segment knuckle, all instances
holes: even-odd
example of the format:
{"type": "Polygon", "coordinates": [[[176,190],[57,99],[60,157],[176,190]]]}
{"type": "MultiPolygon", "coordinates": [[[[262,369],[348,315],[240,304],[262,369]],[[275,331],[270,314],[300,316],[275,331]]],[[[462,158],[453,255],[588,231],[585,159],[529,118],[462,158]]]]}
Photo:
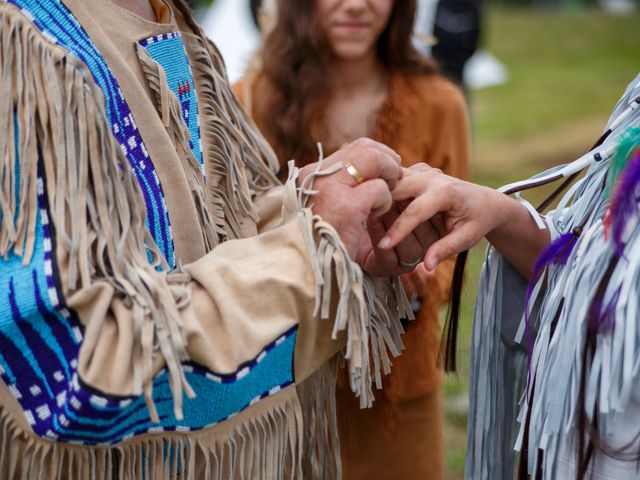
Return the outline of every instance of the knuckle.
{"type": "Polygon", "coordinates": [[[374,148],[370,146],[365,146],[367,147],[363,147],[362,151],[360,154],[364,161],[369,162],[377,162],[378,160],[378,151],[374,148]]]}
{"type": "Polygon", "coordinates": [[[417,216],[420,210],[420,206],[418,202],[419,201],[413,201],[406,207],[405,212],[408,215],[414,217],[412,216],[417,216]]]}
{"type": "Polygon", "coordinates": [[[370,139],[366,137],[360,137],[351,143],[351,147],[352,146],[356,148],[364,148],[371,147],[371,145],[373,141],[370,139]]]}
{"type": "Polygon", "coordinates": [[[420,162],[411,166],[410,169],[411,169],[421,174],[430,170],[431,168],[425,163],[424,162],[420,162]]]}
{"type": "Polygon", "coordinates": [[[455,183],[447,179],[443,181],[440,187],[441,193],[446,196],[444,197],[446,198],[450,198],[454,195],[456,190],[456,186],[455,183]]]}
{"type": "Polygon", "coordinates": [[[430,167],[426,166],[426,168],[422,168],[422,169],[418,171],[417,175],[421,182],[425,183],[430,182],[431,182],[433,177],[432,173],[432,169],[430,167]]]}
{"type": "Polygon", "coordinates": [[[384,180],[378,178],[371,181],[372,182],[372,186],[375,190],[375,192],[379,195],[383,195],[387,197],[391,198],[391,194],[389,188],[387,184],[384,180]]]}

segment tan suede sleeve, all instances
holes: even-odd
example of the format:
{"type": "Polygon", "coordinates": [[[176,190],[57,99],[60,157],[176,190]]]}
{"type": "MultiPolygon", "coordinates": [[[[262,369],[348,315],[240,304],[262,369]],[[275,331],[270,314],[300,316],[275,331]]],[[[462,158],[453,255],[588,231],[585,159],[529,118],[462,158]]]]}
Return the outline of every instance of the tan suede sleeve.
{"type": "MultiPolygon", "coordinates": [[[[299,209],[294,179],[261,195],[260,212],[265,218],[260,223],[262,233],[250,238],[226,241],[197,261],[182,267],[188,278],[180,295],[175,295],[168,307],[174,314],[189,359],[219,373],[234,372],[240,364],[252,359],[268,344],[295,325],[299,324],[295,348],[294,371],[296,382],[302,381],[344,347],[347,337],[343,331],[332,339],[337,303],[343,299],[333,268],[341,263],[334,256],[326,266],[315,250],[319,239],[309,212],[299,209]],[[321,291],[319,282],[331,284],[329,316],[323,319],[314,309],[321,291]],[[313,269],[331,272],[328,277],[318,278],[313,269]]],[[[68,306],[74,309],[87,327],[79,364],[82,380],[102,391],[122,395],[136,392],[132,374],[136,358],[135,313],[123,301],[109,282],[101,280],[86,288],[68,293],[68,306]]],[[[170,284],[172,276],[154,272],[157,280],[170,284]]],[[[155,372],[164,365],[160,358],[155,358],[155,372]]],[[[63,260],[62,265],[64,277],[66,268],[63,260]]]]}
{"type": "MultiPolygon", "coordinates": [[[[223,243],[201,258],[172,273],[164,262],[149,263],[149,257],[159,254],[145,226],[146,211],[139,185],[107,122],[102,93],[82,63],[41,35],[35,35],[28,45],[19,47],[26,58],[38,58],[38,62],[16,62],[12,69],[30,68],[21,92],[13,92],[13,85],[3,84],[9,98],[39,98],[28,108],[17,108],[16,117],[21,132],[27,132],[30,125],[39,125],[39,129],[15,137],[22,155],[7,156],[2,162],[3,171],[24,173],[16,196],[19,200],[0,225],[0,238],[9,238],[1,253],[16,249],[21,237],[26,249],[20,254],[28,265],[35,247],[45,243],[54,250],[50,268],[58,280],[60,304],[76,313],[84,328],[77,369],[82,381],[102,392],[119,395],[141,394],[155,372],[166,364],[180,375],[179,363],[190,359],[221,373],[236,369],[240,363],[254,358],[260,350],[298,322],[311,323],[318,290],[318,261],[314,251],[314,222],[296,207],[294,193],[288,219],[266,234],[223,243]],[[35,199],[39,189],[48,199],[48,225],[53,238],[44,240],[33,233],[38,206],[35,199]],[[45,180],[39,185],[35,170],[40,162],[45,180]]],[[[325,342],[305,341],[301,342],[320,346],[304,353],[323,362],[343,345],[329,340],[325,342]]],[[[12,7],[8,7],[18,27],[28,31],[34,27],[12,7]]],[[[296,372],[300,378],[310,373],[303,369],[296,372]]],[[[331,336],[313,329],[311,335],[331,336]]]]}
{"type": "MultiPolygon", "coordinates": [[[[296,378],[301,380],[310,374],[308,365],[322,364],[345,344],[330,340],[331,321],[321,321],[313,316],[316,289],[311,267],[310,253],[303,235],[300,222],[293,221],[267,233],[251,238],[226,242],[198,261],[183,267],[192,279],[188,284],[191,300],[179,313],[182,333],[189,358],[215,372],[226,373],[234,371],[240,364],[253,358],[270,342],[300,321],[299,342],[306,347],[297,357],[301,367],[296,369],[296,378]]],[[[85,343],[92,348],[83,349],[80,359],[80,372],[84,381],[104,392],[130,394],[131,382],[134,319],[133,314],[114,294],[114,289],[103,281],[87,289],[69,295],[69,306],[77,311],[87,328],[85,343]]]]}
{"type": "Polygon", "coordinates": [[[330,319],[322,320],[313,314],[316,296],[316,286],[311,267],[312,259],[299,221],[292,221],[278,228],[252,238],[225,243],[200,261],[184,268],[191,275],[193,296],[191,307],[185,312],[184,330],[191,358],[216,370],[230,368],[256,355],[264,345],[297,323],[300,324],[297,338],[295,371],[296,381],[301,381],[344,346],[344,341],[334,341],[329,337],[333,323],[330,319]],[[207,361],[214,351],[217,357],[207,361]]]}

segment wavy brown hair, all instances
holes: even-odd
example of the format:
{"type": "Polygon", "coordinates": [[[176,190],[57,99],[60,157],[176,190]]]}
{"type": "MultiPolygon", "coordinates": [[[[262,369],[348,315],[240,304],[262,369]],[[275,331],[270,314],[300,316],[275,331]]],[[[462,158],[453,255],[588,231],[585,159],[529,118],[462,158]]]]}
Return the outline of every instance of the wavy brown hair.
{"type": "MultiPolygon", "coordinates": [[[[253,115],[257,125],[275,150],[283,166],[291,159],[295,159],[298,166],[316,161],[316,143],[322,138],[326,138],[323,122],[325,109],[331,97],[331,84],[327,73],[331,67],[331,49],[319,22],[315,17],[315,1],[301,0],[279,0],[276,25],[266,37],[259,56],[260,68],[256,75],[253,96],[253,115]]],[[[377,55],[388,73],[398,72],[416,74],[436,72],[435,65],[412,46],[412,37],[416,6],[416,0],[395,0],[389,21],[377,43],[377,55]]]]}

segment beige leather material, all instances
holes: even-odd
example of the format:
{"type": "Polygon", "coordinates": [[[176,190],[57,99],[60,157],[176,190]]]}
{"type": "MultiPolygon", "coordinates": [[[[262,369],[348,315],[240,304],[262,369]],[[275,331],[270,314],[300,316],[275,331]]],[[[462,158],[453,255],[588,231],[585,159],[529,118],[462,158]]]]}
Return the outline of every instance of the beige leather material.
{"type": "MultiPolygon", "coordinates": [[[[56,248],[54,267],[60,276],[65,304],[76,312],[85,329],[77,371],[83,384],[110,395],[144,395],[153,421],[159,420],[152,399],[153,376],[166,366],[176,419],[182,419],[182,398],[193,395],[181,364],[189,359],[220,373],[235,371],[288,329],[300,324],[293,362],[296,382],[307,378],[346,344],[352,386],[363,406],[371,404],[374,379],[389,363],[387,348],[396,353],[400,346],[398,314],[406,312],[407,302],[395,281],[368,279],[350,258],[335,229],[298,202],[295,179],[267,194],[275,185],[268,147],[239,109],[221,72],[209,70],[221,65],[214,48],[201,38],[185,33],[197,65],[205,144],[206,200],[195,198],[188,159],[183,158],[184,131],[176,114],[167,130],[147,82],[162,79],[161,71],[144,76],[134,44],[137,40],[177,29],[174,14],[169,25],[147,22],[105,1],[65,0],[115,74],[162,184],[173,233],[178,268],[171,272],[145,228],[145,207],[138,183],[107,121],[103,95],[85,64],[44,36],[18,8],[0,3],[0,50],[3,55],[20,55],[21,60],[0,62],[0,78],[20,78],[21,82],[0,82],[0,98],[19,99],[14,104],[21,133],[36,125],[33,135],[19,135],[20,156],[10,149],[0,160],[0,175],[13,180],[16,169],[22,173],[18,199],[0,226],[0,254],[16,247],[26,262],[35,243],[33,221],[37,212],[36,151],[41,150],[56,248]],[[264,207],[265,221],[260,225],[255,199],[264,207]],[[220,243],[215,247],[205,239],[215,237],[220,243]],[[210,212],[214,225],[202,219],[210,212]]],[[[228,436],[224,432],[237,425],[236,420],[178,438],[169,433],[152,440],[123,442],[121,462],[116,462],[112,449],[80,448],[27,436],[11,407],[0,404],[2,442],[12,442],[8,459],[0,457],[0,478],[55,478],[102,478],[115,476],[104,468],[120,465],[119,478],[142,478],[134,472],[166,457],[164,438],[190,455],[180,456],[185,471],[201,460],[212,470],[243,464],[243,455],[256,459],[244,478],[280,478],[284,470],[298,470],[299,410],[292,388],[286,397],[279,393],[238,414],[242,424],[228,436]]],[[[13,134],[13,117],[5,114],[1,127],[13,134]]]]}
{"type": "Polygon", "coordinates": [[[303,445],[303,432],[302,415],[294,386],[290,386],[252,406],[220,424],[194,432],[165,432],[141,435],[114,446],[91,446],[58,442],[40,437],[32,433],[18,404],[4,384],[0,383],[0,476],[3,480],[26,479],[67,480],[71,479],[94,480],[138,480],[144,478],[156,480],[173,479],[171,480],[222,478],[228,479],[243,478],[302,478],[301,461],[303,445]]]}

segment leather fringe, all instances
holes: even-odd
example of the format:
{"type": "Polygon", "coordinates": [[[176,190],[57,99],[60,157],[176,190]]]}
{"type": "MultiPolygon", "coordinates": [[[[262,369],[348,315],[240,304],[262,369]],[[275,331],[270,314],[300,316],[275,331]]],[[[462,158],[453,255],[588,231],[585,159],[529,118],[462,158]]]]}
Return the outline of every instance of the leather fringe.
{"type": "Polygon", "coordinates": [[[332,336],[335,340],[342,331],[347,332],[347,342],[344,357],[348,362],[348,367],[351,389],[360,400],[361,409],[372,406],[374,398],[372,387],[374,379],[377,388],[382,388],[381,373],[390,373],[391,362],[388,353],[398,356],[404,347],[400,335],[404,333],[400,318],[414,319],[413,313],[399,279],[374,278],[364,273],[358,264],[352,261],[338,234],[332,226],[305,206],[309,197],[313,195],[313,180],[308,184],[310,176],[330,175],[341,167],[338,163],[322,171],[322,151],[317,171],[304,180],[307,184],[296,190],[295,184],[300,171],[290,162],[290,176],[287,183],[289,202],[296,202],[300,210],[298,215],[311,255],[316,287],[316,299],[314,314],[324,320],[330,319],[332,303],[337,304],[332,336]],[[335,299],[333,290],[334,283],[338,291],[335,299]]]}
{"type": "Polygon", "coordinates": [[[205,247],[207,252],[219,243],[205,200],[204,187],[205,183],[200,165],[189,147],[190,133],[180,113],[180,103],[169,87],[163,67],[152,58],[145,48],[136,44],[136,50],[143,72],[154,95],[158,112],[165,127],[177,150],[181,153],[180,157],[183,162],[183,169],[187,172],[186,176],[191,190],[193,200],[197,210],[205,247]]]}
{"type": "Polygon", "coordinates": [[[254,223],[258,221],[257,209],[252,199],[254,193],[266,191],[280,184],[276,176],[278,162],[272,150],[240,107],[230,89],[223,72],[219,70],[222,61],[215,62],[215,49],[204,36],[184,35],[191,63],[198,96],[201,119],[201,131],[207,181],[206,196],[208,206],[222,241],[231,238],[243,238],[244,218],[250,218],[254,223]]]}
{"type": "MultiPolygon", "coordinates": [[[[292,386],[248,409],[222,424],[199,431],[186,433],[166,432],[151,434],[124,442],[116,446],[88,446],[59,443],[38,437],[24,429],[9,413],[10,405],[3,401],[0,405],[0,478],[10,480],[57,480],[72,479],[95,480],[139,480],[185,480],[208,479],[216,480],[291,479],[303,479],[301,463],[303,435],[302,417],[294,386],[292,386]]],[[[2,397],[8,397],[9,401],[15,402],[3,386],[2,397]]]]}
{"type": "MultiPolygon", "coordinates": [[[[0,118],[2,131],[7,133],[0,136],[0,202],[2,214],[0,218],[0,254],[6,257],[13,252],[29,265],[34,247],[37,212],[37,175],[39,162],[43,164],[52,221],[55,225],[58,257],[64,266],[62,277],[65,294],[106,281],[133,311],[136,336],[133,342],[134,395],[144,393],[154,419],[155,411],[151,398],[154,359],[160,354],[168,367],[176,417],[182,419],[182,394],[193,395],[179,364],[188,358],[180,329],[179,307],[189,295],[182,282],[170,282],[155,267],[162,266],[165,273],[169,269],[145,226],[145,206],[137,181],[107,123],[103,96],[85,65],[62,48],[53,44],[14,6],[0,3],[0,118]],[[155,261],[149,264],[147,249],[155,261]]],[[[82,348],[91,352],[93,343],[86,340],[82,348]]]]}
{"type": "Polygon", "coordinates": [[[337,366],[341,360],[340,356],[336,356],[320,368],[312,375],[296,387],[302,410],[304,429],[304,446],[302,464],[303,478],[317,480],[334,480],[342,478],[339,437],[337,423],[337,415],[335,391],[336,383],[337,366]]]}

